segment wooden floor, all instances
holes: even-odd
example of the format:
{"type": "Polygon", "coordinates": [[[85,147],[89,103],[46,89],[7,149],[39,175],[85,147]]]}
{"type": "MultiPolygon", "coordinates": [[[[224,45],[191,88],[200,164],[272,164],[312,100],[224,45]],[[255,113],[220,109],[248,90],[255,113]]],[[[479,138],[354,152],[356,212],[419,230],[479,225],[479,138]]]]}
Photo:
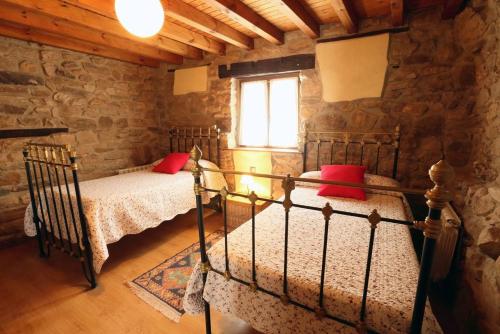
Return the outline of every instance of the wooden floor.
{"type": "MultiPolygon", "coordinates": [[[[98,278],[99,286],[93,290],[86,290],[86,282],[83,278],[78,262],[59,252],[54,252],[50,260],[38,258],[35,240],[31,240],[14,247],[0,251],[0,333],[49,333],[53,334],[66,333],[204,333],[204,317],[184,315],[179,324],[173,322],[142,301],[128,289],[125,283],[177,253],[198,240],[194,211],[137,235],[127,236],[118,242],[110,246],[110,256],[98,278]]],[[[257,333],[240,320],[223,316],[213,311],[213,333],[257,333]]],[[[221,228],[220,217],[212,215],[206,218],[206,227],[208,233],[221,228]]]]}

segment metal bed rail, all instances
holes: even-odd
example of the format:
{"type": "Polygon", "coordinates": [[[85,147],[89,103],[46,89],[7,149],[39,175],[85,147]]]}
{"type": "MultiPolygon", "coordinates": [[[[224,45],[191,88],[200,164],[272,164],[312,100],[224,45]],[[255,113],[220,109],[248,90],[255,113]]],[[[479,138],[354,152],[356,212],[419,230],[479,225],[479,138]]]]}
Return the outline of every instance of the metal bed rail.
{"type": "Polygon", "coordinates": [[[89,240],[88,224],[83,209],[78,178],[78,167],[76,153],[69,145],[27,143],[23,150],[24,161],[28,184],[31,206],[38,244],[40,257],[49,257],[52,247],[80,260],[83,272],[92,289],[97,285],[93,266],[92,251],[89,240]]]}
{"type": "MultiPolygon", "coordinates": [[[[410,333],[416,334],[421,332],[429,285],[431,280],[431,270],[436,241],[441,230],[441,211],[451,199],[449,185],[453,178],[453,170],[444,159],[432,166],[429,171],[430,177],[435,186],[431,190],[426,190],[358,184],[302,178],[288,176],[221,170],[214,170],[201,167],[199,163],[203,152],[196,146],[191,150],[191,158],[195,163],[195,167],[192,172],[194,177],[194,189],[197,205],[197,218],[199,234],[202,278],[205,285],[209,270],[222,275],[228,280],[233,280],[248,286],[253,291],[259,291],[270,295],[279,298],[284,305],[291,304],[316,314],[319,319],[326,317],[350,327],[354,327],[361,333],[374,332],[367,327],[365,319],[372,258],[377,226],[381,222],[406,225],[423,231],[424,243],[416,294],[414,302],[410,333]],[[328,246],[328,236],[331,218],[333,214],[351,216],[365,219],[370,227],[370,233],[367,253],[367,257],[359,318],[357,322],[347,320],[328,313],[324,306],[324,296],[325,276],[328,246]],[[425,195],[429,209],[425,222],[415,222],[382,217],[375,209],[369,214],[365,214],[336,210],[327,203],[322,207],[317,207],[293,203],[291,199],[291,193],[295,188],[295,181],[339,185],[367,189],[374,189],[425,195]],[[318,279],[319,291],[317,306],[313,308],[291,299],[288,293],[288,234],[290,210],[293,207],[323,212],[324,226],[321,273],[318,279]],[[255,206],[257,201],[264,201],[282,205],[285,213],[283,260],[283,285],[281,294],[266,290],[259,286],[256,278],[255,249],[255,206]],[[228,231],[227,220],[226,200],[228,195],[245,197],[250,201],[252,209],[251,223],[252,227],[252,268],[251,272],[252,279],[249,283],[239,278],[233,277],[229,269],[229,252],[227,238],[228,231]],[[231,192],[226,189],[211,189],[203,187],[201,183],[201,175],[203,171],[219,172],[225,175],[247,175],[281,180],[284,196],[283,200],[275,200],[257,196],[254,191],[247,195],[231,192]],[[207,254],[203,216],[202,195],[203,191],[214,192],[220,194],[222,201],[224,228],[224,241],[225,271],[221,272],[211,268],[207,254]]],[[[210,304],[204,300],[206,327],[206,333],[211,333],[210,314],[210,304]]]]}
{"type": "Polygon", "coordinates": [[[399,125],[395,128],[393,132],[366,132],[344,131],[308,131],[306,123],[304,124],[303,129],[299,137],[299,141],[302,148],[303,158],[303,172],[308,171],[308,160],[311,153],[315,167],[311,170],[318,170],[324,160],[329,164],[340,163],[345,165],[349,162],[367,166],[372,173],[381,174],[380,164],[381,160],[389,162],[388,155],[392,155],[392,162],[390,168],[390,174],[393,178],[397,178],[401,134],[399,125]],[[381,158],[382,150],[389,150],[389,154],[384,154],[381,158]]]}
{"type": "Polygon", "coordinates": [[[168,129],[169,141],[169,152],[190,152],[190,149],[196,144],[203,152],[207,152],[206,157],[213,162],[220,166],[221,156],[220,151],[221,147],[220,143],[221,137],[221,129],[215,125],[207,128],[199,127],[173,127],[168,129]],[[212,158],[213,146],[215,140],[215,159],[212,158]]]}

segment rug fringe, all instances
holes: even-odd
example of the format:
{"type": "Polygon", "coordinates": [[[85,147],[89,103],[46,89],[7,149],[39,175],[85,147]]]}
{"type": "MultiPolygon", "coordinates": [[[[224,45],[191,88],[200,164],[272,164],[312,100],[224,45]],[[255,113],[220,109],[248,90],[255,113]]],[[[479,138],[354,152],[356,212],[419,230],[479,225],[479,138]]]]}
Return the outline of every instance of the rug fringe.
{"type": "Polygon", "coordinates": [[[147,291],[131,282],[126,282],[126,284],[132,291],[135,294],[141,299],[148,304],[168,318],[174,322],[179,323],[182,315],[183,314],[178,311],[164,302],[158,299],[153,295],[147,291]]]}

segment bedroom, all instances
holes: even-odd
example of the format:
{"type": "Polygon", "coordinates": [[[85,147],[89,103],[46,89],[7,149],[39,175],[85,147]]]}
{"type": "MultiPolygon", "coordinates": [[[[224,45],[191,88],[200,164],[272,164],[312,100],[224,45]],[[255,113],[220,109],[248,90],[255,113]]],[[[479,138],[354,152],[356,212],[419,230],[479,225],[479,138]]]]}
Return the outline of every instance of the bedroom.
{"type": "MultiPolygon", "coordinates": [[[[415,219],[421,221],[428,215],[421,190],[433,188],[428,169],[444,157],[454,171],[451,214],[463,225],[463,235],[440,233],[458,239],[451,255],[439,247],[434,256],[449,264],[445,279],[430,284],[429,295],[433,313],[444,333],[500,332],[500,281],[500,182],[498,176],[500,158],[498,105],[500,101],[499,48],[499,6],[498,1],[422,1],[315,1],[161,0],[162,6],[131,11],[149,15],[135,26],[127,26],[127,18],[117,18],[114,1],[70,0],[60,1],[0,0],[0,302],[0,333],[87,332],[205,333],[206,317],[182,313],[183,296],[199,253],[198,214],[202,209],[207,240],[220,239],[218,251],[224,244],[224,218],[218,198],[225,197],[228,230],[245,231],[251,227],[252,204],[238,196],[220,194],[196,209],[192,160],[174,175],[150,172],[169,152],[189,152],[195,144],[202,147],[203,157],[229,173],[203,172],[203,187],[220,191],[225,181],[229,191],[248,197],[253,191],[262,199],[256,202],[257,246],[263,246],[259,228],[271,214],[282,215],[287,185],[304,172],[319,171],[322,165],[367,165],[367,174],[380,174],[399,181],[388,185],[406,193],[415,219]],[[88,244],[74,247],[40,211],[60,201],[67,209],[59,227],[82,231],[77,205],[74,218],[60,194],[79,183],[90,234],[88,244]],[[41,164],[45,175],[60,176],[46,196],[37,183],[41,164]],[[154,295],[154,269],[163,264],[171,265],[162,273],[171,280],[156,283],[163,298],[154,295]],[[66,253],[79,253],[88,277],[92,271],[96,287],[91,289],[79,262],[56,248],[66,248],[66,253]],[[26,209],[31,206],[30,183],[40,220],[36,225],[26,209]],[[31,146],[24,161],[22,152],[28,142],[71,146],[51,147],[31,146]],[[92,227],[102,226],[106,213],[109,228],[99,239],[92,227]],[[74,182],[70,153],[74,151],[79,182],[74,182]],[[176,182],[163,191],[158,180],[171,177],[176,182]],[[143,38],[134,28],[152,28],[152,37],[143,38]],[[149,295],[140,293],[141,283],[149,284],[149,295]],[[249,174],[275,175],[274,179],[249,174]],[[40,226],[40,238],[33,237],[40,226]],[[154,216],[164,206],[162,216],[154,216]]],[[[213,333],[294,332],[287,328],[252,319],[252,311],[221,312],[216,293],[211,303],[213,333]]],[[[370,227],[345,245],[362,249],[359,279],[361,290],[356,292],[356,307],[362,302],[362,292],[367,291],[368,330],[387,333],[371,317],[375,300],[379,266],[396,267],[377,261],[379,227],[375,236],[375,256],[367,290],[363,288],[370,227]]],[[[311,284],[319,284],[324,221],[320,214],[317,239],[305,239],[318,257],[305,258],[318,273],[311,284]]],[[[389,208],[377,207],[372,200],[389,195],[368,193],[376,190],[364,179],[367,201],[349,200],[367,216],[376,208],[384,218],[389,208]]],[[[410,270],[419,273],[417,257],[422,252],[422,232],[412,228],[409,253],[410,270]]],[[[306,186],[296,179],[291,195],[292,206],[316,194],[318,184],[306,186]]],[[[406,322],[392,331],[405,332],[411,321],[417,275],[413,275],[406,322]]],[[[291,301],[297,302],[296,262],[290,257],[291,301]]],[[[296,305],[287,305],[285,316],[308,319],[314,312],[295,313],[296,305]]],[[[333,293],[328,288],[336,266],[327,262],[325,300],[333,293]]],[[[224,267],[214,252],[209,282],[216,287],[217,264],[224,267]]],[[[313,197],[327,199],[312,206],[321,207],[330,200],[334,211],[345,203],[335,197],[313,197]]],[[[315,312],[319,286],[302,302],[315,312]]],[[[264,267],[257,249],[257,290],[264,267]]],[[[290,219],[298,219],[308,208],[290,208],[290,219]]],[[[329,238],[336,237],[337,212],[332,216],[329,238]]],[[[268,254],[279,253],[281,262],[283,247],[275,244],[268,254]]],[[[240,277],[252,278],[252,269],[245,267],[240,277]]],[[[295,247],[295,229],[291,226],[290,247],[295,247]]],[[[282,283],[283,268],[274,272],[282,283]]],[[[412,220],[400,212],[399,221],[412,220]]],[[[398,284],[399,279],[391,276],[389,283],[398,284]]],[[[361,330],[356,308],[355,325],[361,330]]],[[[201,168],[216,168],[203,161],[201,168]]],[[[326,313],[335,316],[327,302],[326,313]]],[[[236,242],[237,232],[228,234],[236,242]]],[[[326,332],[318,327],[310,332],[326,332]]],[[[331,319],[317,320],[329,324],[331,319]]]]}

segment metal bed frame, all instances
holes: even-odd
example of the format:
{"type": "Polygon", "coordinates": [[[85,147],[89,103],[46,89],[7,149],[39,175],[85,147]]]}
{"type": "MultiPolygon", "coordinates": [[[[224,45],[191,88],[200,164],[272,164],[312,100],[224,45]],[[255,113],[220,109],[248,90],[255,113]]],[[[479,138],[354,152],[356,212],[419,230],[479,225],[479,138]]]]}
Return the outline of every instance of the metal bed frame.
{"type": "MultiPolygon", "coordinates": [[[[293,305],[316,314],[319,319],[328,318],[350,327],[356,328],[359,333],[374,332],[366,326],[365,317],[373,249],[377,225],[381,222],[403,225],[423,231],[424,241],[417,288],[414,302],[410,333],[416,334],[421,332],[429,286],[431,281],[431,267],[437,239],[441,230],[441,211],[451,199],[450,184],[454,176],[453,170],[447,162],[442,160],[432,166],[429,171],[430,178],[434,185],[429,191],[422,190],[341,182],[277,175],[208,169],[201,167],[199,163],[202,153],[196,145],[191,152],[191,158],[196,164],[192,172],[194,179],[194,192],[196,197],[201,263],[202,281],[206,283],[208,272],[212,271],[226,278],[247,286],[254,292],[258,291],[279,298],[284,305],[293,305]],[[332,215],[343,215],[364,218],[370,227],[370,233],[367,259],[359,318],[356,323],[328,313],[323,304],[326,266],[326,257],[328,246],[327,236],[332,215]],[[410,221],[381,217],[377,210],[373,210],[369,215],[336,210],[328,203],[323,207],[315,207],[292,202],[291,197],[296,182],[304,182],[345,186],[357,188],[392,191],[410,194],[425,195],[429,209],[425,221],[410,221]],[[288,292],[287,270],[288,266],[288,230],[290,210],[294,207],[322,212],[325,224],[323,239],[322,268],[318,283],[320,289],[317,306],[313,308],[290,299],[288,292]],[[256,277],[255,250],[255,205],[258,200],[283,205],[285,212],[284,249],[283,285],[281,294],[266,290],[259,286],[256,277]],[[227,236],[228,232],[227,220],[226,199],[228,195],[240,196],[248,199],[252,207],[252,280],[248,282],[232,276],[229,270],[229,262],[227,236]],[[202,186],[200,178],[203,171],[220,172],[226,175],[246,175],[277,180],[281,180],[284,193],[284,200],[276,200],[260,197],[253,192],[247,195],[231,192],[226,189],[209,189],[202,186]],[[225,260],[225,271],[223,272],[211,268],[206,247],[202,195],[204,191],[221,194],[223,211],[225,260]]],[[[329,139],[316,138],[312,140],[318,147],[324,142],[332,143],[332,135],[344,135],[345,155],[344,163],[348,162],[347,155],[351,135],[360,136],[361,156],[360,162],[363,162],[363,142],[367,143],[367,137],[388,136],[394,139],[385,145],[393,145],[393,176],[397,176],[397,161],[399,153],[399,129],[394,133],[351,133],[333,132],[309,133],[318,136],[325,136],[329,139]]],[[[210,304],[204,300],[206,333],[211,334],[210,304]]],[[[304,167],[307,162],[307,144],[311,142],[307,135],[304,135],[304,167]]],[[[375,169],[378,173],[378,163],[382,141],[376,140],[377,149],[375,169]]],[[[316,164],[319,168],[319,157],[316,164]]]]}
{"type": "Polygon", "coordinates": [[[342,131],[308,131],[307,126],[305,126],[302,134],[299,138],[299,145],[302,145],[303,161],[303,172],[308,171],[308,160],[311,154],[314,159],[316,168],[313,170],[319,170],[322,161],[326,160],[328,164],[340,163],[345,165],[349,162],[355,163],[361,165],[366,164],[369,170],[376,174],[380,174],[380,155],[382,150],[387,149],[392,153],[392,170],[389,175],[393,178],[397,178],[400,142],[400,126],[398,125],[393,132],[364,132],[342,131]],[[359,161],[356,157],[356,147],[359,152],[359,161]],[[376,149],[370,151],[372,147],[376,149]]]}
{"type": "MultiPolygon", "coordinates": [[[[76,151],[70,145],[27,143],[23,150],[24,161],[28,183],[29,192],[40,257],[46,258],[50,256],[51,248],[58,249],[80,260],[85,278],[92,289],[97,286],[96,275],[93,268],[93,260],[87,219],[84,210],[81,197],[78,175],[78,168],[76,151]]],[[[172,128],[168,130],[169,142],[169,152],[189,152],[188,146],[195,143],[205,149],[209,160],[215,161],[220,165],[220,130],[216,126],[208,128],[196,128],[196,134],[194,128],[172,128]]],[[[217,209],[220,197],[213,200],[207,207],[217,209]]]]}
{"type": "Polygon", "coordinates": [[[208,160],[212,161],[220,167],[221,155],[221,129],[216,125],[207,128],[199,127],[176,127],[168,129],[169,141],[169,152],[184,152],[188,153],[194,145],[198,145],[202,153],[207,152],[208,160]],[[215,148],[216,150],[216,156],[214,161],[212,158],[213,144],[214,140],[216,144],[215,148]]]}
{"type": "Polygon", "coordinates": [[[43,144],[30,143],[25,145],[23,152],[34,223],[36,231],[40,257],[50,257],[51,248],[58,249],[80,260],[83,272],[91,288],[95,288],[97,284],[93,266],[92,250],[90,245],[87,221],[84,213],[78,179],[78,166],[75,152],[69,145],[43,144]],[[72,185],[76,199],[76,210],[71,195],[70,185],[72,185]],[[71,224],[76,240],[72,240],[69,222],[71,224]],[[62,211],[62,215],[58,214],[58,202],[62,211]],[[54,193],[54,187],[57,187],[58,195],[54,193]],[[71,170],[71,179],[67,171],[71,170]],[[63,238],[63,230],[67,238],[63,238]],[[69,200],[65,203],[65,197],[69,200]]]}

